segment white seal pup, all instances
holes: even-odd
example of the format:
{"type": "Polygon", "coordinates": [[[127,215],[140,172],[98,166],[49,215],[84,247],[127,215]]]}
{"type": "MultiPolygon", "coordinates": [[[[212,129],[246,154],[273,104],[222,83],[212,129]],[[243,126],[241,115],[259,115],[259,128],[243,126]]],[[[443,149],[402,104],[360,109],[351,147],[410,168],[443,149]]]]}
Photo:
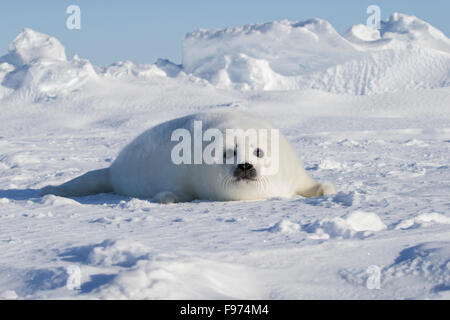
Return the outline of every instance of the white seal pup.
{"type": "Polygon", "coordinates": [[[271,139],[262,139],[262,132],[267,132],[275,129],[266,122],[250,114],[234,111],[215,111],[195,114],[171,120],[160,124],[144,132],[123,149],[109,168],[92,171],[59,186],[48,186],[41,189],[41,195],[50,194],[69,197],[111,192],[127,196],[152,199],[164,203],[191,201],[197,199],[221,201],[232,200],[252,200],[299,195],[307,197],[320,196],[337,192],[332,183],[318,183],[308,176],[297,154],[284,136],[280,133],[271,139]],[[253,130],[258,131],[258,140],[253,140],[244,135],[253,130]],[[200,157],[210,154],[215,162],[205,163],[205,159],[198,159],[200,149],[200,157]],[[210,133],[223,133],[223,137],[211,135],[210,133]],[[218,144],[210,147],[215,139],[218,144]],[[234,129],[233,136],[227,130],[234,129]],[[181,142],[190,147],[184,149],[181,142]],[[201,132],[198,138],[199,125],[201,132]]]}

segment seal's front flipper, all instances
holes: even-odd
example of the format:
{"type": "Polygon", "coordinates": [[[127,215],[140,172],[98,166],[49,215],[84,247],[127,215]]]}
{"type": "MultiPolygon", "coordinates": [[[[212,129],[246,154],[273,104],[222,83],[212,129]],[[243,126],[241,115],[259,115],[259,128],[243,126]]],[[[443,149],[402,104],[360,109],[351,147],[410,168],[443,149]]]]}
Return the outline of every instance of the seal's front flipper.
{"type": "Polygon", "coordinates": [[[184,192],[176,191],[172,192],[170,191],[166,191],[164,192],[160,192],[155,195],[152,199],[153,201],[158,202],[162,204],[168,204],[182,202],[187,202],[192,201],[196,198],[191,194],[186,193],[184,192]]]}
{"type": "Polygon", "coordinates": [[[153,198],[154,201],[163,204],[167,204],[180,202],[179,198],[173,193],[171,192],[158,192],[153,198]]]}
{"type": "Polygon", "coordinates": [[[41,189],[40,192],[41,196],[48,194],[51,194],[59,196],[68,197],[84,196],[101,193],[107,193],[113,191],[110,181],[109,172],[109,168],[91,171],[81,176],[67,182],[59,186],[47,186],[41,189]]]}
{"type": "Polygon", "coordinates": [[[316,183],[312,186],[306,189],[304,189],[298,192],[299,195],[306,197],[316,197],[325,195],[330,194],[335,194],[336,192],[336,187],[330,182],[325,182],[323,183],[316,183]]]}

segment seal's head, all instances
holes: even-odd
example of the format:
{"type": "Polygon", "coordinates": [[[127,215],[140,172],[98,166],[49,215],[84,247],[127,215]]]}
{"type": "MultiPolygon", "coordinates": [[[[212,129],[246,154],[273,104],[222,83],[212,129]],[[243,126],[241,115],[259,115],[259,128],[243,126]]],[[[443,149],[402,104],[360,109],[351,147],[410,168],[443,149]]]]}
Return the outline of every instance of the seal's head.
{"type": "Polygon", "coordinates": [[[229,149],[224,151],[223,159],[223,163],[226,164],[232,163],[232,167],[227,167],[227,171],[228,175],[232,175],[235,182],[245,182],[247,183],[252,181],[255,182],[262,177],[261,170],[261,166],[265,164],[261,160],[265,154],[262,148],[250,146],[246,148],[240,148],[239,149],[237,145],[234,149],[229,149]],[[247,157],[246,155],[238,157],[238,152],[243,149],[246,151],[247,157]]]}
{"type": "MultiPolygon", "coordinates": [[[[274,142],[273,134],[269,131],[254,130],[255,136],[252,135],[252,131],[249,129],[231,133],[235,139],[229,139],[230,132],[225,134],[223,153],[221,162],[202,168],[209,173],[203,175],[211,178],[214,177],[210,184],[210,189],[216,199],[219,196],[226,200],[239,200],[262,199],[273,193],[277,188],[277,181],[276,176],[278,172],[279,154],[278,147],[273,146],[279,142],[274,142]]],[[[278,134],[275,139],[279,139],[278,134]]]]}
{"type": "Polygon", "coordinates": [[[297,165],[299,161],[294,151],[278,129],[274,128],[269,124],[251,114],[239,113],[239,118],[234,115],[221,113],[215,114],[216,118],[203,121],[203,130],[215,130],[216,134],[220,132],[219,139],[211,139],[212,133],[204,139],[203,156],[211,154],[214,161],[190,167],[193,173],[192,180],[192,188],[197,198],[220,200],[250,200],[265,199],[276,196],[288,197],[293,195],[295,188],[294,186],[297,174],[297,165]],[[216,140],[220,141],[214,148],[210,147],[216,140]]]}

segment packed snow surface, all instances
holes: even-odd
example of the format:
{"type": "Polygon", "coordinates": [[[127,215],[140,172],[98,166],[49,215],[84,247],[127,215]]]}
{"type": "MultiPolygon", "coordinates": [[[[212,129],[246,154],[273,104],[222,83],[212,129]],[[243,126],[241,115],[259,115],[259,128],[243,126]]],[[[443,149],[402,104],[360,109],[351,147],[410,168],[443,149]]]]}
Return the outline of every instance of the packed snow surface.
{"type": "Polygon", "coordinates": [[[450,178],[449,163],[450,139],[450,41],[444,34],[420,18],[395,13],[376,30],[363,25],[353,26],[342,36],[327,22],[316,18],[303,22],[282,21],[216,30],[196,30],[184,38],[182,66],[160,58],[155,64],[137,65],[127,60],[102,68],[76,56],[67,58],[63,45],[53,37],[26,28],[14,39],[0,61],[0,299],[72,298],[77,299],[168,299],[187,298],[298,299],[302,298],[393,299],[450,299],[450,178]],[[104,194],[72,199],[48,195],[40,198],[38,189],[48,184],[59,184],[89,171],[109,166],[125,145],[149,127],[176,117],[207,110],[243,110],[268,120],[285,134],[299,154],[308,173],[318,181],[334,181],[339,193],[317,198],[268,199],[263,201],[214,202],[207,201],[162,205],[148,200],[104,194]]]}
{"type": "Polygon", "coordinates": [[[183,43],[183,66],[185,70],[209,81],[218,87],[229,88],[270,90],[317,89],[337,93],[346,93],[361,95],[395,91],[406,88],[435,88],[449,85],[450,53],[450,41],[445,35],[427,23],[417,18],[396,13],[383,23],[380,31],[363,25],[355,25],[343,36],[337,33],[329,22],[319,19],[313,19],[303,22],[282,21],[241,27],[233,27],[221,30],[198,30],[187,35],[183,43]]]}

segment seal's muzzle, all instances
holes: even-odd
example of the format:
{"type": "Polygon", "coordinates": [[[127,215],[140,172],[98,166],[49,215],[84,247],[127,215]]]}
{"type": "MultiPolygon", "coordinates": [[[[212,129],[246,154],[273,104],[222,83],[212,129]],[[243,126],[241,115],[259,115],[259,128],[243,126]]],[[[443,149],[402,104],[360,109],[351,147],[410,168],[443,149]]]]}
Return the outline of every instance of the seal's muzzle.
{"type": "Polygon", "coordinates": [[[257,176],[257,172],[253,165],[247,162],[242,164],[238,164],[235,170],[234,171],[233,175],[238,181],[242,179],[247,180],[255,180],[257,176]]]}

